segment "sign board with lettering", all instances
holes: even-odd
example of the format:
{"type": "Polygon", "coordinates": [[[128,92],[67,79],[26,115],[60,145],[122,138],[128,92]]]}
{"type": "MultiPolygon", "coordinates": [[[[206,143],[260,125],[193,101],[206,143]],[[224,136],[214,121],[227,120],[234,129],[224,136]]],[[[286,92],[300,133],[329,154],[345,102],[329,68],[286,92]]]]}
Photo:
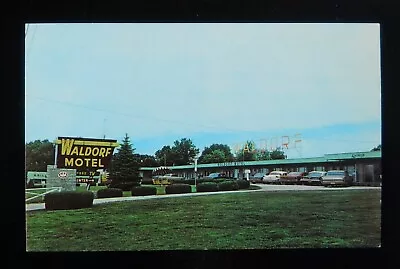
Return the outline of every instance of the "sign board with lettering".
{"type": "Polygon", "coordinates": [[[46,188],[57,187],[61,187],[63,192],[64,191],[75,191],[76,189],[76,169],[72,169],[56,168],[48,167],[47,172],[46,188]]]}
{"type": "Polygon", "coordinates": [[[56,158],[57,168],[77,169],[79,175],[83,174],[94,175],[93,172],[99,169],[107,169],[109,165],[115,148],[119,145],[116,140],[86,138],[64,137],[59,137],[56,141],[57,147],[56,158]]]}

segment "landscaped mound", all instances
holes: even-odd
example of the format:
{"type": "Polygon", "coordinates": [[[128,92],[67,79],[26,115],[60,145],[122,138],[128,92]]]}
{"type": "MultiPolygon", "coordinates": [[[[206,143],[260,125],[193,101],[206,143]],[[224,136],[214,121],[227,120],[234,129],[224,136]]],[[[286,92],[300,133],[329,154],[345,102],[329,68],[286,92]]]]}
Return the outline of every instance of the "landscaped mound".
{"type": "Polygon", "coordinates": [[[223,181],[225,182],[218,183],[218,190],[221,191],[227,191],[238,190],[239,188],[239,186],[237,182],[235,181],[223,181]]]}
{"type": "Polygon", "coordinates": [[[123,191],[121,189],[115,188],[104,188],[106,189],[101,189],[97,191],[97,198],[105,198],[118,197],[122,197],[123,195],[123,191]]]}
{"type": "Polygon", "coordinates": [[[206,182],[202,183],[199,183],[196,187],[196,191],[199,192],[214,192],[218,191],[218,187],[217,183],[211,182],[206,182]]]}
{"type": "Polygon", "coordinates": [[[239,189],[248,189],[250,186],[250,182],[246,180],[237,180],[237,182],[239,189]]]}
{"type": "Polygon", "coordinates": [[[152,195],[156,195],[157,193],[157,188],[155,187],[145,186],[141,186],[139,187],[133,187],[131,191],[132,196],[141,196],[152,195]]]}
{"type": "Polygon", "coordinates": [[[91,207],[93,204],[94,194],[90,191],[77,192],[73,191],[65,191],[63,192],[55,192],[46,194],[44,198],[45,204],[45,209],[52,210],[74,209],[85,208],[91,207]]]}
{"type": "Polygon", "coordinates": [[[191,193],[191,186],[188,184],[173,184],[165,187],[165,193],[168,194],[188,193],[191,193]]]}

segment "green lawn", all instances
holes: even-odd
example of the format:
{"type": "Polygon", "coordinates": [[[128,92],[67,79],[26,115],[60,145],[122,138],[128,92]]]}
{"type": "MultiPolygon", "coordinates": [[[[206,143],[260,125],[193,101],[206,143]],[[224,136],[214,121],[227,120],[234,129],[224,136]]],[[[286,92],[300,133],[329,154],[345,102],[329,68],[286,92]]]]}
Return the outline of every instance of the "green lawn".
{"type": "Polygon", "coordinates": [[[348,190],[339,191],[286,192],[278,193],[272,192],[238,193],[191,197],[187,197],[121,202],[97,205],[87,209],[56,211],[37,211],[27,212],[27,251],[100,251],[198,249],[243,249],[324,247],[374,247],[380,244],[380,190],[348,190]]]}

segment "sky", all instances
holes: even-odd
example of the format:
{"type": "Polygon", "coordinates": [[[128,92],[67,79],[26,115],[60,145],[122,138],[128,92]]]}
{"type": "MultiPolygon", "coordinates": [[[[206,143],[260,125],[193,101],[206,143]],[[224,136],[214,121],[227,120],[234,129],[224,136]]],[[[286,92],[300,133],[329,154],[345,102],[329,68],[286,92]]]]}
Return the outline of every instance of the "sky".
{"type": "Polygon", "coordinates": [[[289,136],[289,147],[286,151],[288,158],[315,157],[330,153],[368,151],[381,143],[380,24],[343,24],[202,23],[194,24],[187,23],[81,24],[30,24],[25,26],[25,141],[55,139],[59,136],[102,138],[121,140],[128,133],[136,153],[152,155],[161,148],[183,138],[190,138],[200,151],[214,143],[227,144],[233,148],[251,139],[261,147],[277,145],[283,136],[289,136]],[[293,147],[296,133],[301,141],[293,147]]]}

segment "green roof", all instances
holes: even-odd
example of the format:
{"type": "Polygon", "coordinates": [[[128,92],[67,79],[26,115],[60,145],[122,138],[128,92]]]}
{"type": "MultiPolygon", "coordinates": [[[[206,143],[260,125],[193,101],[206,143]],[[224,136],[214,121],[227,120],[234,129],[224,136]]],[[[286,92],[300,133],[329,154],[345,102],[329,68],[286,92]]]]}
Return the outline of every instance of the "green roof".
{"type": "MultiPolygon", "coordinates": [[[[220,163],[198,164],[197,167],[200,168],[208,168],[227,167],[267,165],[293,164],[321,163],[332,162],[336,162],[340,160],[353,160],[381,158],[381,151],[373,151],[371,152],[356,152],[346,153],[326,154],[320,157],[304,158],[283,159],[275,160],[253,161],[247,161],[220,163]]],[[[194,168],[194,163],[189,165],[173,166],[169,166],[170,170],[174,170],[189,169],[194,168]]],[[[143,167],[139,170],[146,171],[151,171],[157,167],[143,167]]]]}

